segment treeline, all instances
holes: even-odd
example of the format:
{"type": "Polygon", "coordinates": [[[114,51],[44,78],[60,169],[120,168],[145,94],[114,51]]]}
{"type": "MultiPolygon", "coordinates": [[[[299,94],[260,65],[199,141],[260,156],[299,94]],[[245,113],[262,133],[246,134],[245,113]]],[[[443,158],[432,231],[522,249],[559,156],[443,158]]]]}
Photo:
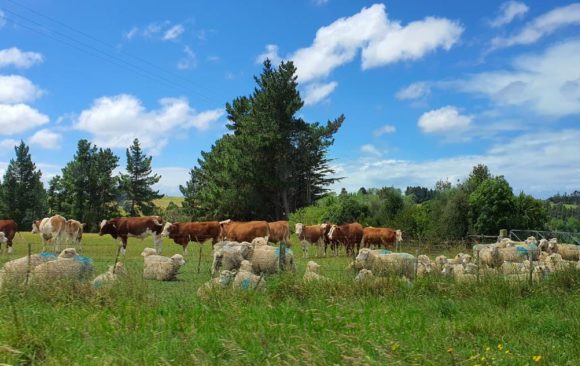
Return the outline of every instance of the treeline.
{"type": "Polygon", "coordinates": [[[344,190],[338,195],[329,195],[309,207],[297,210],[291,217],[291,221],[312,224],[323,222],[343,223],[357,221],[366,226],[391,227],[404,230],[407,237],[439,239],[462,239],[471,233],[497,235],[500,229],[506,228],[533,229],[544,229],[548,227],[549,221],[548,207],[544,202],[523,193],[514,196],[512,188],[503,176],[492,176],[485,165],[476,165],[466,180],[454,186],[448,181],[437,182],[434,189],[418,187],[408,187],[404,194],[398,189],[391,187],[376,189],[361,189],[356,193],[349,193],[344,190]]]}
{"type": "Polygon", "coordinates": [[[563,195],[557,194],[547,199],[549,200],[547,201],[557,204],[580,205],[580,191],[575,191],[570,194],[564,193],[563,195]]]}
{"type": "Polygon", "coordinates": [[[69,218],[74,218],[87,224],[87,231],[97,231],[99,221],[105,218],[122,215],[148,215],[157,211],[152,201],[163,196],[151,188],[161,177],[151,173],[151,158],[143,154],[138,139],[135,139],[131,147],[126,151],[127,157],[126,174],[113,175],[114,170],[119,167],[119,158],[109,149],[102,149],[83,139],[78,142],[77,150],[72,160],[65,165],[60,174],[50,180],[46,192],[41,181],[42,173],[32,161],[28,146],[22,142],[15,148],[16,157],[10,161],[0,187],[0,213],[2,217],[14,219],[22,230],[27,230],[31,227],[32,221],[50,215],[59,214],[69,218]]]}

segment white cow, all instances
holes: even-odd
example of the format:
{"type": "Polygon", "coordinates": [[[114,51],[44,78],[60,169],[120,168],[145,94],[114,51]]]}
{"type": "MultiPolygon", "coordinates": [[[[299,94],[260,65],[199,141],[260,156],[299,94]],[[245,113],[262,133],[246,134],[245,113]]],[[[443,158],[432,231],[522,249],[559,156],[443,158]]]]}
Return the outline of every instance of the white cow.
{"type": "Polygon", "coordinates": [[[55,215],[41,220],[37,220],[32,223],[32,233],[40,234],[43,246],[43,251],[46,251],[46,244],[52,244],[55,253],[60,253],[60,244],[64,242],[66,238],[65,228],[66,220],[63,216],[55,215]]]}
{"type": "Polygon", "coordinates": [[[76,250],[78,246],[78,252],[81,253],[82,251],[82,240],[83,230],[86,224],[73,219],[68,219],[65,224],[65,241],[67,242],[67,246],[73,246],[76,250]]]}

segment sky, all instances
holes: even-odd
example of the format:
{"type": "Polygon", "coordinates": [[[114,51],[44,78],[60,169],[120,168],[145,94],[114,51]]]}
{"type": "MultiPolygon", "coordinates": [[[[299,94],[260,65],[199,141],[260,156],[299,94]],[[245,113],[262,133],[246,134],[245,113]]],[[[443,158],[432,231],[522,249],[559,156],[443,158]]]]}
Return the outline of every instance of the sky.
{"type": "Polygon", "coordinates": [[[494,175],[505,175],[516,193],[523,191],[539,198],[580,189],[580,3],[561,1],[389,1],[385,2],[324,0],[282,1],[90,1],[0,0],[0,174],[14,156],[13,146],[22,140],[30,145],[32,157],[42,172],[45,183],[73,158],[78,140],[84,137],[100,147],[108,147],[121,157],[121,170],[125,163],[125,149],[138,137],[145,151],[153,156],[153,168],[162,178],[157,187],[163,193],[176,196],[201,154],[226,132],[225,104],[239,96],[251,94],[265,57],[275,64],[290,59],[297,65],[300,91],[305,104],[299,115],[309,122],[325,122],[344,114],[346,118],[329,153],[337,175],[344,178],[332,189],[389,186],[401,187],[419,185],[433,188],[437,180],[462,181],[476,164],[485,163],[494,175]]]}

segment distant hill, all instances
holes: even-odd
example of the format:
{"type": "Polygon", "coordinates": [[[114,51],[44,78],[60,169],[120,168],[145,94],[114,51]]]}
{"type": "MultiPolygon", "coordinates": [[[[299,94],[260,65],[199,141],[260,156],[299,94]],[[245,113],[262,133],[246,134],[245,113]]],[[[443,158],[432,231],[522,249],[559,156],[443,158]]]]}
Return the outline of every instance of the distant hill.
{"type": "Polygon", "coordinates": [[[181,207],[181,203],[184,201],[184,197],[176,196],[164,196],[166,197],[160,199],[154,200],[154,204],[158,207],[164,209],[168,206],[170,202],[172,202],[181,207]]]}

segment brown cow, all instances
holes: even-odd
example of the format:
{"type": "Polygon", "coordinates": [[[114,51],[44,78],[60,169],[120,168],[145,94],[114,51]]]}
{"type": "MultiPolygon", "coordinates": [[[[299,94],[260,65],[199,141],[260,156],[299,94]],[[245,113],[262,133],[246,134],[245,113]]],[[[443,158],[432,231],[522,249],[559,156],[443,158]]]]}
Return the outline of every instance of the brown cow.
{"type": "Polygon", "coordinates": [[[227,240],[241,242],[245,241],[249,242],[258,237],[264,237],[268,242],[269,238],[269,227],[267,221],[259,221],[239,222],[228,220],[219,222],[221,227],[219,240],[222,241],[227,240]]]}
{"type": "Polygon", "coordinates": [[[269,241],[273,243],[277,243],[284,242],[289,248],[291,245],[290,240],[290,236],[289,225],[288,221],[278,221],[274,222],[270,222],[268,223],[270,235],[269,233],[269,241]]]}
{"type": "Polygon", "coordinates": [[[379,248],[383,247],[383,245],[385,249],[394,249],[395,244],[402,241],[402,234],[401,230],[396,230],[388,228],[380,228],[368,227],[363,229],[363,238],[361,244],[362,247],[370,247],[370,245],[375,245],[379,248]],[[391,248],[388,247],[390,244],[391,248]]]}
{"type": "Polygon", "coordinates": [[[52,243],[54,252],[56,253],[60,252],[60,245],[65,239],[65,229],[66,219],[62,216],[57,214],[51,217],[42,219],[43,220],[37,220],[32,223],[32,233],[40,234],[42,241],[43,247],[43,251],[46,250],[46,243],[52,243]]]}
{"type": "MultiPolygon", "coordinates": [[[[316,244],[317,250],[317,254],[319,254],[322,243],[325,243],[325,233],[327,225],[326,224],[316,225],[310,225],[306,226],[301,223],[297,223],[295,226],[295,231],[301,243],[304,258],[308,258],[308,245],[316,244]]],[[[326,244],[324,254],[326,255],[326,244]]]]}
{"type": "Polygon", "coordinates": [[[122,255],[126,255],[126,249],[128,237],[136,237],[142,240],[146,238],[147,236],[152,235],[154,240],[155,248],[158,254],[161,254],[162,244],[162,239],[161,234],[163,230],[163,219],[159,216],[147,216],[143,217],[114,218],[109,220],[103,220],[100,225],[99,236],[109,234],[115,239],[120,238],[122,245],[121,251],[122,255]]]}
{"type": "Polygon", "coordinates": [[[84,229],[86,224],[73,219],[70,219],[65,222],[65,240],[68,244],[68,242],[76,249],[78,244],[78,252],[81,253],[82,251],[82,237],[84,229]]]}
{"type": "MultiPolygon", "coordinates": [[[[353,255],[360,249],[360,245],[363,235],[363,228],[361,224],[357,223],[349,223],[351,224],[337,225],[332,225],[330,230],[328,236],[331,241],[335,240],[345,245],[347,255],[353,255]]],[[[335,246],[335,255],[338,255],[338,248],[339,247],[335,246]]]]}
{"type": "Polygon", "coordinates": [[[166,223],[163,230],[162,235],[173,239],[176,244],[182,245],[184,254],[186,253],[189,242],[192,241],[202,244],[208,239],[212,239],[212,245],[217,243],[220,233],[220,225],[218,221],[210,221],[206,222],[188,222],[166,223]]]}
{"type": "MultiPolygon", "coordinates": [[[[5,239],[6,239],[7,249],[8,254],[11,254],[13,251],[13,239],[17,231],[17,223],[13,220],[0,220],[0,232],[4,233],[5,239]]],[[[0,243],[0,253],[2,252],[2,248],[0,243]]]]}

